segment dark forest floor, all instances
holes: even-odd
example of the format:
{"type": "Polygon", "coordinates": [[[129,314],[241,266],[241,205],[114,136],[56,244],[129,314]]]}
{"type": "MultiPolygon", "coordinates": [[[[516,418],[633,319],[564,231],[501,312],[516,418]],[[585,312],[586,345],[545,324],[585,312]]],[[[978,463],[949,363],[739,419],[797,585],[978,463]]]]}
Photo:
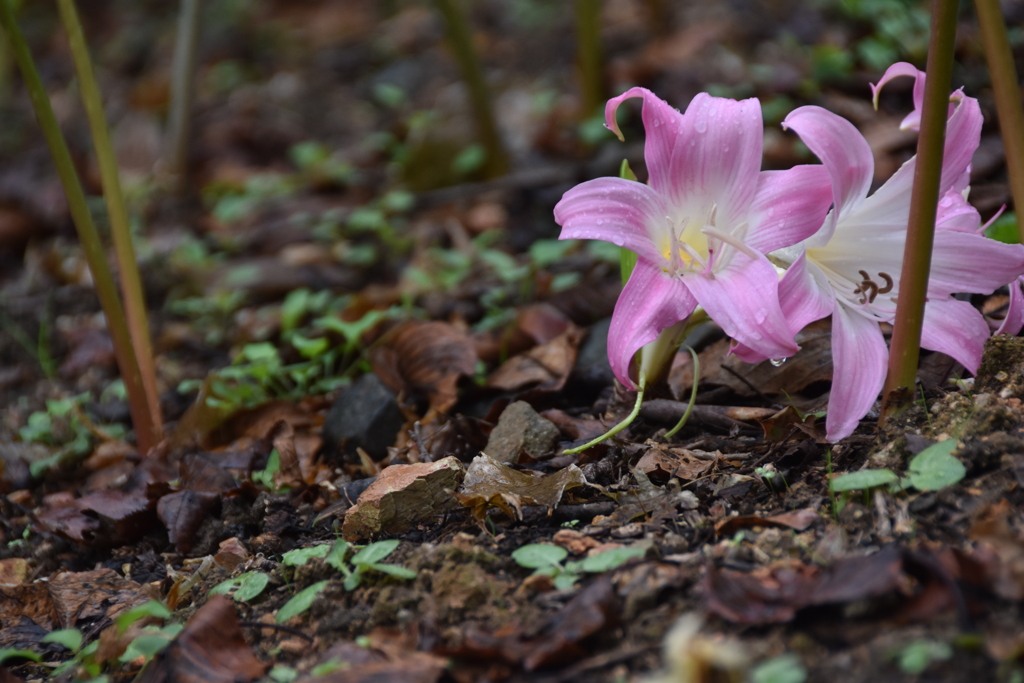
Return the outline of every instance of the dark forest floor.
{"type": "MultiPolygon", "coordinates": [[[[430,2],[211,0],[205,9],[188,190],[173,196],[159,170],[176,5],[97,0],[81,3],[138,228],[138,250],[150,306],[167,439],[145,458],[136,451],[108,337],[58,184],[16,72],[0,64],[0,500],[0,683],[60,676],[152,680],[497,681],[1022,681],[1024,524],[1021,513],[1024,466],[1024,341],[994,339],[976,379],[939,353],[923,357],[920,401],[881,433],[871,414],[854,435],[830,446],[820,424],[832,374],[827,320],[802,332],[802,351],[784,364],[749,366],[726,354],[729,341],[710,325],[690,339],[701,359],[696,410],[683,431],[666,441],[695,380],[689,353],[678,354],[669,378],[626,432],[576,456],[563,451],[599,435],[629,411],[634,397],[613,386],[604,337],[620,285],[617,249],[559,241],[551,209],[565,190],[588,178],[614,174],[625,157],[643,180],[642,127],[634,109],[621,144],[579,109],[570,2],[478,0],[470,13],[511,160],[509,175],[483,178],[467,97],[430,2]],[[909,474],[912,456],[949,437],[967,476],[931,491],[883,483],[834,494],[831,477],[867,469],[909,474]]],[[[610,93],[638,83],[680,108],[697,92],[763,99],[766,169],[811,161],[806,149],[777,125],[794,106],[818,103],[854,121],[873,145],[878,185],[914,152],[915,134],[897,131],[910,106],[910,82],[894,84],[875,113],[868,88],[891,60],[923,62],[922,9],[892,1],[679,3],[606,0],[602,28],[610,93]]],[[[63,35],[50,8],[31,4],[20,15],[89,190],[101,191],[63,35]]],[[[954,81],[980,100],[988,122],[973,167],[971,199],[986,218],[1009,200],[1002,149],[975,25],[965,6],[954,81]]],[[[998,293],[975,302],[997,318],[1008,297],[998,293]]]]}

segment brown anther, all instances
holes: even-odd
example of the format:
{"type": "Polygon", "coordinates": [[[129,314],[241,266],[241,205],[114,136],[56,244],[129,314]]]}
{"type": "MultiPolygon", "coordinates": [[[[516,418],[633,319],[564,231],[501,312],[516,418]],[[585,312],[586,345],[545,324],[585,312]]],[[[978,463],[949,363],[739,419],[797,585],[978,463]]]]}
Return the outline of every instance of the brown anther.
{"type": "Polygon", "coordinates": [[[893,287],[893,280],[891,276],[886,273],[881,272],[877,275],[885,280],[885,286],[878,289],[878,294],[884,294],[892,291],[893,287]]]}

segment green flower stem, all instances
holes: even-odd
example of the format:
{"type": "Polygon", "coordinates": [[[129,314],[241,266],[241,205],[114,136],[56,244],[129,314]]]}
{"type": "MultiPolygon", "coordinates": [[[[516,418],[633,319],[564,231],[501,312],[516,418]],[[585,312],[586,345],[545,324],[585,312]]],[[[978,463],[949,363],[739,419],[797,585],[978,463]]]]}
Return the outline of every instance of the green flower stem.
{"type": "Polygon", "coordinates": [[[88,209],[84,192],[57,121],[25,40],[16,22],[8,0],[0,0],[0,22],[7,34],[15,60],[21,72],[36,115],[54,160],[82,246],[107,323],[121,375],[129,396],[129,405],[140,452],[145,453],[156,444],[157,438],[147,405],[140,372],[116,286],[105,257],[101,241],[88,209]]]}
{"type": "Polygon", "coordinates": [[[489,91],[485,81],[483,68],[472,43],[472,36],[468,19],[458,4],[458,0],[434,0],[436,7],[444,19],[447,26],[450,45],[458,62],[469,91],[471,104],[476,121],[478,136],[487,153],[486,172],[488,177],[496,177],[505,174],[508,169],[508,160],[493,113],[489,91]]]}
{"type": "Polygon", "coordinates": [[[105,118],[102,100],[92,67],[84,34],[73,0],[58,0],[61,17],[67,33],[96,153],[101,176],[119,274],[129,334],[139,368],[150,418],[156,436],[162,435],[162,421],[151,340],[141,279],[132,242],[128,216],[120,182],[116,157],[105,118]]]}
{"type": "Polygon", "coordinates": [[[586,119],[593,115],[604,102],[606,93],[603,70],[603,58],[600,31],[600,23],[602,0],[575,0],[575,28],[577,44],[577,66],[579,71],[582,101],[581,118],[586,119]]]}
{"type": "Polygon", "coordinates": [[[666,440],[670,439],[684,427],[692,412],[697,397],[700,373],[700,363],[698,355],[692,347],[686,346],[687,350],[690,352],[694,368],[693,379],[690,398],[686,410],[674,427],[663,436],[666,440]]]}
{"type": "Polygon", "coordinates": [[[1018,241],[1020,237],[1019,219],[1024,207],[1024,109],[1021,102],[1021,91],[1003,14],[998,0],[974,0],[985,54],[989,69],[1006,157],[1010,185],[1014,206],[1018,216],[1018,241]]]}
{"type": "Polygon", "coordinates": [[[888,374],[883,391],[883,406],[881,421],[885,421],[911,403],[920,351],[920,343],[937,208],[955,43],[958,7],[958,0],[934,0],[927,63],[927,74],[906,244],[900,281],[900,292],[891,342],[888,374]]]}
{"type": "Polygon", "coordinates": [[[645,387],[645,378],[642,374],[639,379],[639,385],[635,404],[633,409],[629,415],[623,420],[604,434],[593,440],[581,446],[564,451],[565,454],[574,454],[582,452],[621,432],[633,422],[639,414],[641,408],[645,387]]]}
{"type": "Polygon", "coordinates": [[[168,116],[167,146],[165,151],[167,160],[167,171],[175,191],[179,192],[183,190],[187,173],[190,124],[195,90],[194,86],[197,58],[199,28],[200,0],[182,0],[181,5],[172,69],[170,102],[168,116]]]}

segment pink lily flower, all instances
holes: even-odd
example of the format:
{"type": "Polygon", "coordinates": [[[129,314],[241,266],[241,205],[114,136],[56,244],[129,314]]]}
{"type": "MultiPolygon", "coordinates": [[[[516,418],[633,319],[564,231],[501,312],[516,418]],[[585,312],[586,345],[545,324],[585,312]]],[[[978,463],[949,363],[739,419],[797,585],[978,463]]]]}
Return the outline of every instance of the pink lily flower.
{"type": "MultiPolygon", "coordinates": [[[[827,438],[834,442],[849,435],[872,406],[883,385],[888,365],[888,350],[878,323],[894,321],[906,235],[916,157],[908,161],[875,194],[868,196],[874,163],[868,143],[850,122],[819,107],[805,106],[790,113],[783,125],[794,130],[823,163],[833,179],[834,206],[818,233],[799,245],[773,253],[773,258],[789,267],[779,286],[781,305],[795,332],[812,321],[832,314],[834,376],[826,424],[827,438]]],[[[1024,273],[1024,246],[1001,244],[976,233],[981,219],[956,187],[962,183],[980,138],[982,116],[976,100],[962,96],[947,125],[934,248],[921,346],[948,354],[973,372],[977,370],[989,330],[982,315],[969,303],[951,297],[956,292],[988,293],[1024,273]]],[[[759,355],[741,347],[735,350],[746,361],[760,360],[759,355]]]]}
{"type": "MultiPolygon", "coordinates": [[[[895,78],[903,76],[913,77],[915,81],[913,91],[913,111],[901,122],[900,129],[919,130],[926,74],[909,63],[901,62],[890,66],[877,85],[872,84],[873,103],[877,109],[880,90],[884,85],[895,78]]],[[[1005,317],[994,333],[1017,335],[1024,326],[1024,276],[1016,279],[1008,285],[1010,296],[1009,304],[1005,317]]],[[[958,189],[965,189],[969,182],[969,171],[962,181],[956,184],[958,189]]],[[[962,90],[956,90],[951,97],[951,101],[958,101],[964,97],[962,90]]],[[[967,231],[980,232],[985,226],[975,225],[972,230],[968,223],[967,231]]],[[[955,111],[951,105],[950,114],[955,111]]]]}
{"type": "Polygon", "coordinates": [[[629,249],[638,255],[637,264],[614,309],[608,341],[609,361],[616,377],[627,387],[635,388],[629,369],[634,354],[666,328],[688,318],[698,304],[733,338],[770,358],[789,356],[798,349],[778,301],[778,272],[763,254],[804,240],[820,226],[832,200],[827,172],[820,166],[799,166],[786,171],[760,171],[763,131],[760,105],[756,99],[737,101],[698,94],[682,114],[644,88],[634,88],[606,103],[606,125],[622,139],[615,116],[620,103],[631,96],[643,98],[642,118],[646,132],[645,155],[650,184],[609,177],[588,181],[566,192],[554,210],[555,219],[562,227],[560,239],[599,239],[629,249]]]}

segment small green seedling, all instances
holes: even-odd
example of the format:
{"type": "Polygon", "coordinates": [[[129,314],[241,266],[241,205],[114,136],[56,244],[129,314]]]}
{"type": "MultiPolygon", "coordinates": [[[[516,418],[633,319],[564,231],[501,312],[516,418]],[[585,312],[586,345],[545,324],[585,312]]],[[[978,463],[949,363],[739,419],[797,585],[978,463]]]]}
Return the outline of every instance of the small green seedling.
{"type": "Polygon", "coordinates": [[[792,654],[783,654],[760,663],[752,670],[750,679],[752,683],[804,683],[807,678],[807,670],[796,656],[792,654]]]}
{"type": "Polygon", "coordinates": [[[25,426],[19,430],[19,435],[24,442],[35,442],[57,447],[51,456],[33,462],[30,466],[32,476],[39,477],[52,467],[85,455],[91,451],[94,433],[101,433],[111,438],[122,438],[125,433],[124,427],[118,424],[97,426],[92,423],[85,414],[82,407],[90,398],[90,393],[83,393],[78,396],[46,401],[46,411],[37,411],[30,415],[25,426]]]}
{"type": "Polygon", "coordinates": [[[276,618],[277,623],[281,624],[309,609],[315,600],[327,585],[329,581],[325,580],[316,583],[304,589],[291,598],[278,612],[276,618]]]}
{"type": "Polygon", "coordinates": [[[210,590],[210,595],[229,594],[236,600],[243,602],[249,602],[261,594],[269,583],[269,576],[263,572],[250,571],[222,582],[210,590]]]}
{"type": "Polygon", "coordinates": [[[512,559],[522,567],[535,570],[533,575],[550,575],[557,590],[568,590],[573,588],[583,573],[602,573],[618,568],[631,559],[645,556],[646,549],[634,546],[614,549],[588,557],[581,561],[573,561],[562,564],[569,553],[560,546],[549,544],[529,544],[520,547],[512,553],[512,559]]]}
{"type": "Polygon", "coordinates": [[[267,677],[275,683],[291,683],[297,679],[300,674],[294,668],[279,664],[273,666],[267,674],[267,677]]]}
{"type": "Polygon", "coordinates": [[[951,454],[957,449],[959,442],[955,439],[948,439],[932,445],[917,454],[910,462],[908,466],[908,475],[902,483],[906,483],[921,491],[927,491],[938,490],[957,483],[963,479],[966,474],[966,467],[956,458],[951,454]]]}
{"type": "Polygon", "coordinates": [[[371,570],[378,571],[402,579],[410,580],[416,578],[416,573],[401,566],[381,563],[381,561],[393,552],[398,546],[400,541],[395,539],[372,543],[362,548],[349,559],[345,558],[354,547],[343,540],[337,542],[326,557],[326,562],[340,571],[345,575],[343,586],[346,590],[351,591],[358,587],[365,572],[371,570]]]}
{"type": "Polygon", "coordinates": [[[892,652],[890,656],[896,660],[899,667],[904,673],[911,675],[917,675],[922,673],[934,663],[949,660],[953,654],[952,648],[947,643],[929,640],[916,640],[892,652]]]}
{"type": "Polygon", "coordinates": [[[866,504],[870,490],[882,486],[899,489],[899,477],[889,469],[863,469],[858,471],[841,474],[833,478],[830,483],[831,494],[840,493],[844,494],[838,499],[833,501],[834,514],[838,515],[845,506],[852,491],[863,490],[866,504]]]}
{"type": "Polygon", "coordinates": [[[288,566],[298,567],[306,564],[310,559],[317,558],[323,558],[331,551],[331,544],[321,544],[319,545],[296,549],[283,554],[282,559],[282,563],[288,566]]]}

